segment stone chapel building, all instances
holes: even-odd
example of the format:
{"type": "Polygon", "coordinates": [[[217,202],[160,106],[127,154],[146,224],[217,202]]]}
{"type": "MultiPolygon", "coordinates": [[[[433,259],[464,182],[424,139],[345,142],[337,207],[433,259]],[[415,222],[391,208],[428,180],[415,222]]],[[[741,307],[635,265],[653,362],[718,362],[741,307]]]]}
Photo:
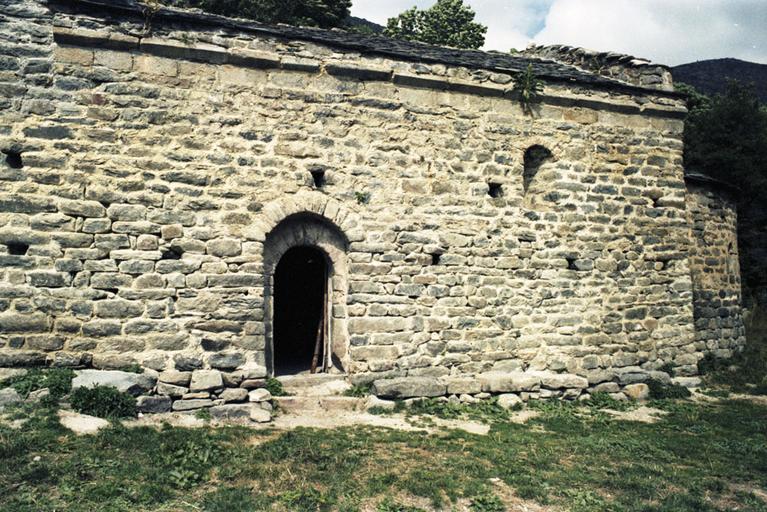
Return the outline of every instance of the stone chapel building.
{"type": "Polygon", "coordinates": [[[315,372],[338,375],[352,384],[372,384],[377,395],[398,397],[513,392],[529,397],[574,397],[597,390],[612,392],[650,378],[694,384],[698,361],[709,353],[726,358],[743,344],[735,207],[727,186],[683,171],[682,153],[684,100],[673,88],[668,68],[628,57],[561,47],[536,47],[523,54],[458,50],[335,31],[266,25],[187,11],[148,7],[131,0],[0,0],[0,367],[47,365],[103,370],[139,365],[151,375],[212,375],[218,379],[211,392],[274,376],[315,372]],[[529,66],[546,87],[535,104],[521,105],[513,79],[529,66]]]}

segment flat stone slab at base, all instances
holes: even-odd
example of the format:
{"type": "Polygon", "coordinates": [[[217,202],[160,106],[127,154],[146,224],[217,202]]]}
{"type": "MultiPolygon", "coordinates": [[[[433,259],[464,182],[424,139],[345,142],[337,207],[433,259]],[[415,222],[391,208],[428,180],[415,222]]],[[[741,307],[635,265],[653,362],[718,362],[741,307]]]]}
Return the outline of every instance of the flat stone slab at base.
{"type": "Polygon", "coordinates": [[[272,417],[271,412],[260,408],[252,407],[250,413],[250,417],[251,421],[258,423],[267,423],[271,421],[272,417]]]}
{"type": "Polygon", "coordinates": [[[81,370],[76,372],[76,376],[72,382],[72,388],[104,386],[107,387],[114,387],[119,391],[137,395],[150,390],[156,385],[157,377],[147,373],[140,374],[120,371],[108,370],[81,370]]]}
{"type": "Polygon", "coordinates": [[[166,396],[140,396],[137,400],[137,411],[144,413],[161,413],[170,411],[172,403],[171,398],[166,396]]]}
{"type": "Polygon", "coordinates": [[[433,378],[423,377],[398,377],[400,378],[384,379],[378,380],[374,382],[371,392],[377,396],[385,398],[436,397],[445,395],[447,391],[447,385],[433,378]]]}
{"type": "Polygon", "coordinates": [[[173,402],[172,409],[174,411],[188,411],[211,407],[214,405],[214,401],[210,399],[190,399],[186,400],[178,400],[173,402]]]}
{"type": "Polygon", "coordinates": [[[493,393],[505,393],[527,391],[535,391],[539,389],[541,384],[541,376],[536,374],[519,372],[488,372],[482,374],[476,375],[481,385],[482,391],[493,393]]]}
{"type": "Polygon", "coordinates": [[[672,379],[672,384],[680,385],[689,388],[697,388],[701,386],[702,380],[700,377],[676,377],[672,379]]]}
{"type": "Polygon", "coordinates": [[[329,374],[300,374],[298,375],[281,376],[277,378],[282,384],[285,391],[291,395],[300,396],[326,396],[341,395],[346,391],[352,387],[345,375],[329,374]]]}
{"type": "Polygon", "coordinates": [[[244,419],[250,418],[252,410],[256,408],[260,410],[261,407],[248,404],[230,404],[228,405],[223,405],[211,407],[210,410],[211,418],[218,420],[224,420],[246,418],[244,419]]]}
{"type": "Polygon", "coordinates": [[[589,383],[587,378],[572,374],[564,373],[542,372],[529,372],[541,378],[541,387],[552,389],[584,389],[588,387],[589,383]]]}
{"type": "Polygon", "coordinates": [[[321,397],[313,396],[286,396],[282,397],[274,397],[273,400],[281,412],[297,414],[329,412],[347,412],[360,411],[365,408],[365,399],[363,398],[332,396],[321,397]]]}
{"type": "Polygon", "coordinates": [[[60,423],[66,428],[78,435],[87,435],[96,433],[110,425],[109,421],[102,418],[81,414],[71,411],[59,410],[58,415],[60,423]]]}
{"type": "Polygon", "coordinates": [[[388,411],[393,411],[396,407],[396,403],[395,401],[380,399],[374,395],[370,395],[365,401],[365,410],[378,409],[388,411]]]}

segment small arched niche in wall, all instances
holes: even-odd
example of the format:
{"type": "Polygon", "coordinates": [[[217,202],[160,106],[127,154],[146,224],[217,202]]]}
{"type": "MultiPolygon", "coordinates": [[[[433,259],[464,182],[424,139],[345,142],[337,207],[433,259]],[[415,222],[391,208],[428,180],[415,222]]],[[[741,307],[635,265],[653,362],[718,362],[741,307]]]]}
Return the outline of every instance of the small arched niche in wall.
{"type": "Polygon", "coordinates": [[[527,208],[537,208],[542,206],[546,195],[550,190],[546,185],[548,180],[544,171],[547,165],[554,160],[551,150],[541,145],[536,145],[528,147],[524,154],[522,181],[524,204],[527,208]]]}
{"type": "Polygon", "coordinates": [[[531,188],[543,164],[551,160],[553,156],[550,150],[541,145],[533,145],[526,150],[524,156],[523,183],[523,191],[525,196],[531,188]]]}

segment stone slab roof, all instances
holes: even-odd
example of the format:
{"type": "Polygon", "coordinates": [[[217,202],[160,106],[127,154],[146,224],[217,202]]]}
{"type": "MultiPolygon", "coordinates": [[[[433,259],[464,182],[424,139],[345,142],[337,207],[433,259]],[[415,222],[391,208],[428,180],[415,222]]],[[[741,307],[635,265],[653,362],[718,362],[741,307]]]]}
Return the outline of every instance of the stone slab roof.
{"type": "Polygon", "coordinates": [[[654,63],[648,60],[614,52],[603,52],[591,50],[585,48],[562,45],[550,45],[546,46],[530,45],[521,53],[528,57],[548,59],[575,66],[583,70],[638,86],[648,87],[670,91],[674,90],[670,67],[660,64],[654,63]]]}
{"type": "MultiPolygon", "coordinates": [[[[531,65],[536,76],[550,82],[579,84],[593,88],[633,94],[648,94],[677,97],[677,93],[633,85],[583,70],[573,66],[549,60],[505,53],[458,49],[371,35],[365,35],[339,30],[331,30],[283,25],[269,25],[249,20],[237,19],[191,10],[163,7],[152,15],[152,23],[179,23],[187,25],[225,29],[247,33],[260,34],[292,40],[303,40],[367,54],[375,54],[400,60],[428,63],[434,63],[508,73],[519,73],[531,65]]],[[[65,6],[95,16],[99,9],[126,15],[142,16],[146,7],[136,0],[46,0],[48,4],[65,6]]]]}

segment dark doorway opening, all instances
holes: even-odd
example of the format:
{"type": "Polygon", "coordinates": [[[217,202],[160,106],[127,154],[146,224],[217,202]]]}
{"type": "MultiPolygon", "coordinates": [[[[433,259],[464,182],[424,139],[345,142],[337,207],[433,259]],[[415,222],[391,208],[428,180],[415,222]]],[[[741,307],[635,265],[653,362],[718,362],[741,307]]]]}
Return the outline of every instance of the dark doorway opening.
{"type": "Polygon", "coordinates": [[[275,375],[295,374],[322,367],[326,328],[328,263],[324,252],[312,247],[296,247],[287,251],[279,261],[274,276],[274,313],[273,322],[274,371],[275,375]]]}

